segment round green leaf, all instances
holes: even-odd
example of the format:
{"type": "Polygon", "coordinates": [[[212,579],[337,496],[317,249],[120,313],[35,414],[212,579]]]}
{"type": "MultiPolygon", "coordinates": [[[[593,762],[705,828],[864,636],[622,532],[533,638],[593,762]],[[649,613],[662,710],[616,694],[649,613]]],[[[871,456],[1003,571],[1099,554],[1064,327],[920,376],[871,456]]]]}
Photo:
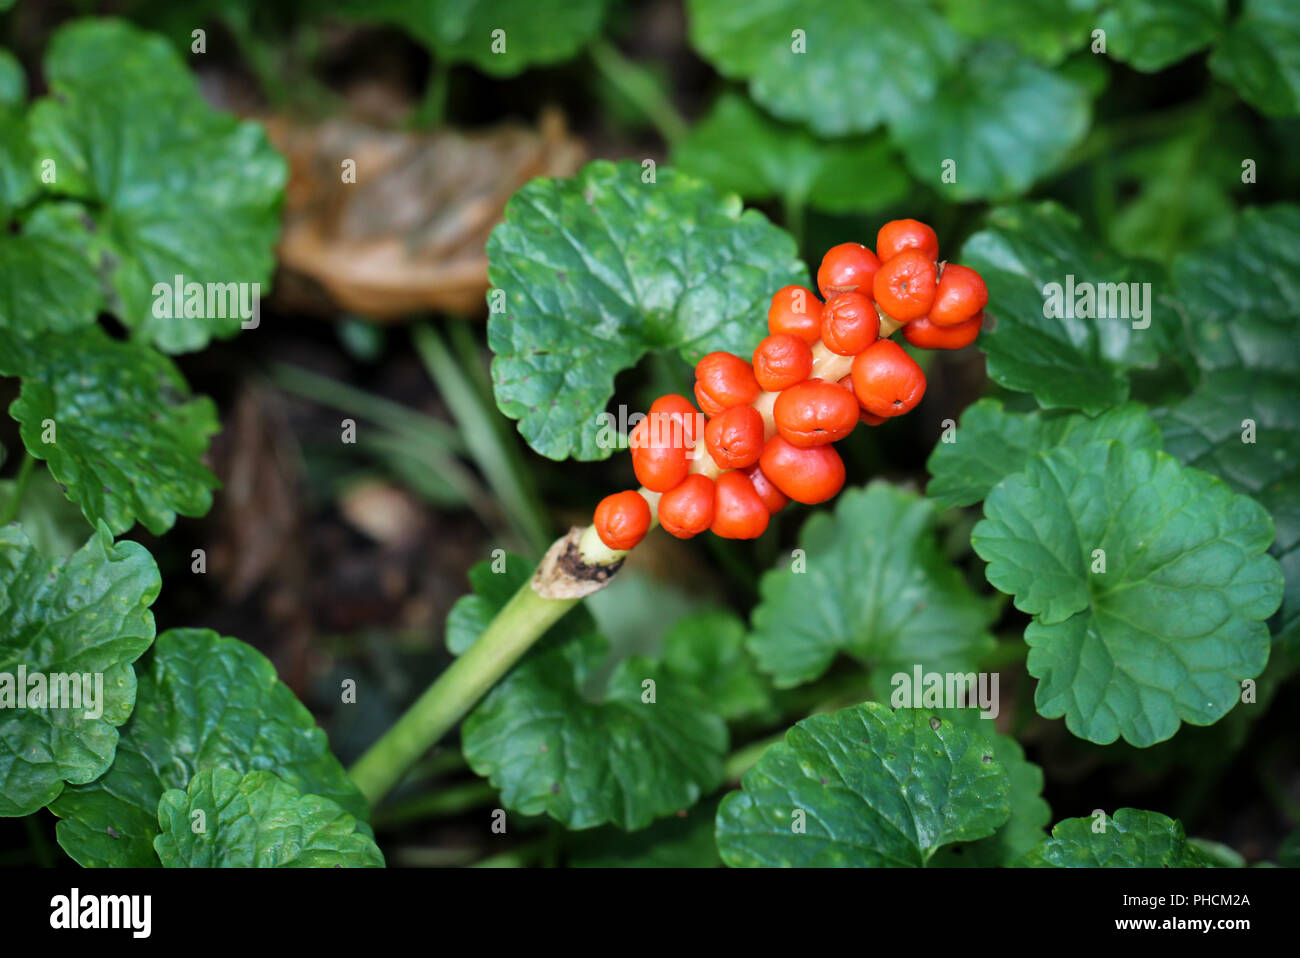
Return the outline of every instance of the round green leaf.
{"type": "Polygon", "coordinates": [[[1210,70],[1220,79],[1232,85],[1245,100],[1262,112],[1276,116],[1289,116],[1300,113],[1300,8],[1291,0],[1246,0],[1242,15],[1233,23],[1209,61],[1210,70]]]}
{"type": "Polygon", "coordinates": [[[720,806],[715,830],[722,861],[734,867],[923,867],[944,845],[986,838],[1006,821],[1010,812],[1008,776],[986,740],[920,710],[891,711],[879,703],[870,702],[831,714],[815,715],[798,723],[743,776],[741,790],[728,793],[720,806]]]}
{"type": "Polygon", "coordinates": [[[1024,634],[1029,645],[1028,672],[1041,680],[1035,698],[1038,711],[1047,718],[1063,717],[1075,735],[1105,745],[1120,737],[1141,748],[1171,737],[1182,721],[1205,726],[1218,720],[1238,702],[1241,680],[1259,675],[1267,660],[1270,640],[1264,622],[1281,599],[1282,577],[1275,560],[1264,554],[1273,538],[1273,527],[1262,507],[1207,474],[1187,468],[1163,453],[1100,440],[1077,449],[1062,448],[1030,460],[1026,470],[1003,479],[986,498],[984,518],[971,533],[974,550],[989,563],[985,574],[997,589],[1015,596],[1015,606],[1035,617],[1024,634]]]}
{"type": "Polygon", "coordinates": [[[1211,43],[1224,27],[1226,0],[1111,0],[1096,25],[1106,33],[1106,53],[1140,71],[1151,73],[1160,71],[1211,43]]]}
{"type": "Polygon", "coordinates": [[[131,714],[137,691],[131,663],[149,647],[156,630],[149,608],[160,590],[160,576],[150,553],[135,542],[116,543],[102,522],[81,549],[66,559],[45,558],[32,544],[18,524],[0,528],[0,783],[0,816],[25,816],[56,799],[66,783],[79,784],[97,779],[113,762],[121,726],[131,714]],[[39,705],[30,697],[44,689],[45,698],[39,705]]]}
{"type": "MultiPolygon", "coordinates": [[[[36,338],[50,332],[71,332],[93,323],[104,298],[78,235],[85,233],[80,223],[68,224],[68,207],[58,208],[47,204],[41,207],[23,223],[19,233],[0,232],[0,336],[14,333],[26,339],[36,338]]],[[[11,181],[0,146],[0,210],[4,205],[4,191],[18,189],[2,181],[11,181]]],[[[0,111],[0,135],[5,122],[0,111]]]]}
{"type": "Polygon", "coordinates": [[[1192,349],[1202,370],[1201,382],[1189,397],[1156,414],[1167,450],[1185,463],[1219,476],[1236,490],[1253,496],[1270,511],[1278,534],[1272,550],[1281,563],[1287,585],[1279,632],[1300,641],[1300,425],[1294,412],[1300,404],[1300,290],[1300,207],[1279,206],[1264,210],[1246,210],[1237,236],[1184,255],[1174,265],[1174,275],[1192,349]]]}
{"type": "Polygon", "coordinates": [[[962,65],[949,74],[942,93],[925,106],[907,111],[891,122],[891,137],[901,150],[914,176],[954,200],[1006,197],[1022,194],[1037,180],[1053,169],[1088,130],[1091,99],[1082,87],[1001,44],[972,48],[962,65]]]}
{"type": "MultiPolygon", "coordinates": [[[[589,687],[609,648],[585,610],[576,608],[563,617],[517,667],[493,688],[461,725],[462,749],[471,768],[498,789],[506,806],[527,815],[546,812],[570,829],[590,828],[608,822],[628,830],[642,828],[656,818],[687,808],[720,783],[727,742],[726,726],[697,688],[652,659],[628,658],[616,665],[607,682],[594,689],[589,687]]],[[[503,603],[498,597],[512,593],[532,575],[532,564],[512,556],[491,595],[480,595],[486,602],[459,601],[449,616],[448,633],[464,634],[481,629],[503,603]]],[[[470,580],[475,583],[491,575],[485,562],[470,580]]]]}
{"type": "Polygon", "coordinates": [[[678,619],[663,638],[663,664],[673,675],[689,681],[703,692],[715,711],[729,722],[764,714],[772,705],[771,689],[744,646],[746,632],[744,623],[730,611],[708,609],[678,619]]]}
{"type": "Polygon", "coordinates": [[[1058,63],[1071,52],[1085,45],[1089,38],[1099,0],[1000,0],[941,0],[941,5],[950,23],[963,34],[970,37],[1003,39],[1014,43],[1024,53],[1050,64],[1058,63]]]}
{"type": "Polygon", "coordinates": [[[1014,391],[1031,393],[1043,408],[1072,408],[1095,414],[1128,398],[1127,368],[1154,366],[1173,335],[1178,319],[1165,302],[1165,277],[1160,266],[1123,259],[1103,250],[1082,232],[1077,217],[1054,203],[1007,206],[992,211],[988,227],[967,240],[959,262],[980,271],[989,289],[988,313],[996,319],[992,329],[986,328],[978,343],[987,353],[988,374],[997,384],[1014,391]]]}
{"type": "Polygon", "coordinates": [[[940,849],[931,861],[932,867],[1000,867],[1012,865],[1044,839],[1045,829],[1051,820],[1051,808],[1042,797],[1044,778],[1043,769],[1026,758],[1023,748],[1011,737],[997,732],[993,718],[984,718],[978,709],[941,709],[935,714],[983,738],[991,748],[995,759],[1006,770],[1010,785],[1009,800],[1011,816],[993,835],[969,843],[948,845],[940,849]]]}
{"type": "MultiPolygon", "coordinates": [[[[65,497],[59,485],[45,468],[36,468],[30,478],[21,500],[16,518],[26,536],[41,554],[52,559],[63,558],[76,551],[92,531],[80,509],[65,497]]],[[[0,480],[0,513],[4,510],[15,490],[17,480],[0,480]]]]}
{"type": "Polygon", "coordinates": [[[325,734],[260,652],[243,642],[205,630],[183,629],[162,633],[140,675],[136,711],[122,731],[116,761],[102,778],[83,786],[66,789],[50,809],[60,820],[56,831],[60,846],[83,866],[158,866],[153,841],[158,832],[157,813],[159,800],[167,789],[185,789],[197,771],[219,767],[237,772],[272,771],[296,790],[330,799],[361,820],[368,814],[367,804],[330,751],[325,734]]]}
{"type": "Polygon", "coordinates": [[[750,200],[767,200],[777,195],[792,203],[806,203],[831,213],[870,212],[900,201],[910,189],[907,175],[882,135],[825,141],[813,137],[803,129],[768,118],[741,96],[725,93],[674,151],[673,160],[679,169],[710,181],[720,189],[733,191],[750,200]]]}
{"type": "Polygon", "coordinates": [[[612,394],[615,373],[630,367],[651,350],[676,350],[690,363],[714,349],[748,355],[765,333],[764,317],[771,295],[784,285],[808,282],[791,238],[754,210],[742,212],[738,198],[720,196],[711,186],[670,169],[645,170],[635,162],[589,164],[573,179],[535,179],[515,194],[488,243],[491,304],[500,299],[502,310],[493,310],[488,326],[496,401],[536,452],[551,458],[606,459],[614,446],[601,441],[599,416],[612,394]]]}
{"type": "Polygon", "coordinates": [[[202,516],[211,506],[211,492],[219,483],[200,460],[218,426],[214,404],[207,397],[189,398],[187,385],[172,361],[145,345],[113,340],[97,325],[76,333],[47,334],[28,343],[0,333],[0,373],[23,377],[22,391],[9,410],[18,421],[24,444],[32,455],[47,462],[50,471],[93,524],[104,520],[116,535],[128,530],[137,519],[156,535],[171,527],[177,515],[202,516]]]}
{"type": "Polygon", "coordinates": [[[171,789],[162,794],[158,808],[159,833],[153,844],[164,867],[239,867],[274,868],[383,867],[385,860],[368,831],[358,830],[358,821],[338,804],[317,795],[304,794],[266,770],[243,774],[224,768],[209,768],[195,773],[185,790],[171,789]]]}
{"type": "Polygon", "coordinates": [[[513,76],[530,66],[561,62],[577,54],[600,29],[607,0],[491,0],[348,0],[343,9],[350,15],[398,24],[421,42],[433,49],[439,57],[452,62],[468,61],[484,72],[500,77],[513,76]]]}
{"type": "Polygon", "coordinates": [[[1114,439],[1132,448],[1161,449],[1161,431],[1139,403],[1127,403],[1092,418],[1082,414],[1057,411],[1016,412],[1005,410],[1000,400],[984,398],[966,409],[950,443],[946,439],[937,443],[926,465],[932,476],[925,494],[940,507],[967,506],[983,500],[991,489],[1004,477],[1023,470],[1031,457],[1060,446],[1078,447],[1099,439],[1114,439]]]}
{"type": "Polygon", "coordinates": [[[731,0],[688,0],[689,34],[693,46],[726,77],[747,81],[751,96],[774,115],[786,120],[805,123],[820,135],[833,136],[869,131],[881,123],[925,107],[937,96],[946,67],[956,59],[961,41],[927,0],[832,0],[812,5],[796,0],[770,0],[764,3],[736,3],[731,0]]]}
{"type": "Polygon", "coordinates": [[[799,539],[800,554],[786,567],[766,572],[760,584],[761,600],[755,611],[749,647],[778,688],[788,688],[821,677],[838,653],[846,653],[871,668],[874,689],[887,694],[891,674],[921,665],[925,671],[971,671],[993,644],[988,632],[994,608],[971,591],[956,568],[943,556],[934,533],[935,508],[930,502],[880,481],[841,494],[833,514],[818,511],[806,521],[799,539]]]}
{"type": "Polygon", "coordinates": [[[0,107],[20,107],[26,99],[27,91],[27,84],[25,72],[16,57],[8,49],[0,48],[0,107]]]}
{"type": "Polygon", "coordinates": [[[112,309],[136,335],[171,353],[201,349],[213,337],[233,336],[246,318],[239,302],[240,283],[251,308],[252,284],[267,285],[274,266],[274,246],[279,230],[279,207],[288,169],[259,126],[211,110],[204,101],[192,76],[168,42],[116,19],[74,20],[53,34],[44,69],[52,95],[34,105],[29,119],[37,154],[55,160],[57,193],[88,202],[95,226],[92,256],[107,277],[113,293],[112,309]],[[176,312],[172,288],[176,277],[203,287],[204,296],[176,312]]]}
{"type": "Polygon", "coordinates": [[[1159,813],[1122,807],[1110,818],[1103,821],[1090,817],[1065,819],[1053,828],[1051,837],[1046,839],[1025,857],[1023,864],[1032,867],[1177,868],[1208,867],[1210,863],[1187,841],[1182,823],[1159,813]]]}

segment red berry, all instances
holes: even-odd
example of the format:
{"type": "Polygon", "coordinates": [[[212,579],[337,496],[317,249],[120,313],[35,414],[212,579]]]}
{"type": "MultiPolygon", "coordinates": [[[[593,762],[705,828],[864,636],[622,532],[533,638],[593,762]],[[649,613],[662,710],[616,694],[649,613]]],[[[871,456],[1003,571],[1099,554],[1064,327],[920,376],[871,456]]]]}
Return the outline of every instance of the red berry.
{"type": "Polygon", "coordinates": [[[658,507],[659,522],[665,530],[677,538],[688,539],[708,529],[712,525],[714,514],[714,481],[700,474],[692,474],[676,487],[661,496],[658,507]]]}
{"type": "MultiPolygon", "coordinates": [[[[873,426],[879,425],[886,421],[885,417],[875,416],[862,407],[859,401],[859,422],[873,426]]],[[[853,394],[856,402],[858,401],[856,395],[853,391],[852,376],[850,373],[838,381],[837,385],[841,386],[853,394]]]]}
{"type": "Polygon", "coordinates": [[[982,328],[984,316],[982,311],[963,323],[946,327],[935,324],[927,317],[912,321],[903,327],[903,335],[910,344],[919,348],[952,350],[964,348],[974,342],[982,328]]]}
{"type": "Polygon", "coordinates": [[[955,264],[946,264],[936,287],[935,297],[928,316],[931,322],[937,326],[950,327],[964,323],[972,318],[984,308],[988,300],[988,293],[985,283],[975,270],[955,264]]]}
{"type": "Polygon", "coordinates": [[[768,312],[768,326],[770,333],[794,335],[810,345],[814,345],[820,337],[821,302],[812,291],[800,286],[790,285],[779,290],[773,297],[768,312]]]}
{"type": "Polygon", "coordinates": [[[810,379],[784,390],[777,398],[773,410],[773,417],[780,435],[788,442],[799,447],[821,446],[839,440],[851,433],[858,421],[858,404],[854,395],[835,384],[818,379],[810,379]]]}
{"type": "Polygon", "coordinates": [[[762,415],[752,406],[733,406],[708,422],[705,432],[705,439],[708,450],[715,463],[723,469],[735,469],[749,466],[756,462],[762,451],[765,427],[762,415]]]}
{"type": "Polygon", "coordinates": [[[926,254],[916,249],[907,249],[885,262],[875,277],[873,286],[875,302],[892,318],[903,323],[925,316],[929,311],[934,300],[936,287],[936,264],[926,254]]]}
{"type": "Polygon", "coordinates": [[[915,407],[924,394],[926,385],[925,375],[917,363],[893,340],[886,339],[878,341],[854,359],[851,375],[855,394],[863,407],[871,414],[886,418],[905,414],[915,407]]]}
{"type": "Polygon", "coordinates": [[[650,526],[651,516],[649,506],[644,497],[635,491],[625,491],[605,497],[597,506],[594,515],[594,524],[601,541],[610,549],[622,551],[630,550],[642,540],[650,526]]]}
{"type": "Polygon", "coordinates": [[[753,373],[762,390],[776,392],[809,377],[812,369],[813,357],[809,344],[791,333],[772,334],[762,340],[753,355],[753,373]]]}
{"type": "Polygon", "coordinates": [[[842,461],[832,445],[801,448],[791,444],[778,434],[769,439],[760,458],[760,466],[763,473],[782,493],[798,502],[816,504],[834,497],[844,485],[845,469],[842,461]]]}
{"type": "Polygon", "coordinates": [[[757,398],[761,390],[749,363],[730,353],[717,351],[703,357],[696,366],[697,398],[701,392],[720,410],[739,405],[749,405],[757,398]]]}
{"type": "Polygon", "coordinates": [[[763,473],[760,467],[756,464],[745,471],[759,497],[771,516],[782,510],[788,503],[788,499],[763,473]]]}
{"type": "Polygon", "coordinates": [[[721,413],[725,408],[721,404],[716,402],[705,393],[702,389],[701,384],[697,382],[694,387],[694,394],[700,409],[706,417],[713,417],[721,413]]]}
{"type": "Polygon", "coordinates": [[[939,246],[936,234],[932,228],[925,224],[912,219],[901,219],[888,222],[878,231],[876,251],[882,264],[907,249],[919,249],[932,261],[938,260],[939,246]]]}
{"type": "Polygon", "coordinates": [[[650,415],[660,414],[668,416],[675,426],[680,428],[685,445],[689,447],[697,441],[703,430],[703,418],[697,409],[685,397],[675,394],[667,394],[656,399],[650,408],[650,415]]]}
{"type": "Polygon", "coordinates": [[[731,539],[752,539],[762,535],[769,523],[769,512],[748,477],[743,473],[733,470],[721,474],[715,483],[714,518],[710,529],[719,537],[731,539]]]}
{"type": "Polygon", "coordinates": [[[844,243],[833,247],[825,254],[818,271],[817,281],[822,295],[828,298],[836,294],[855,290],[871,295],[873,278],[882,263],[871,250],[858,243],[844,243]]]}
{"type": "Polygon", "coordinates": [[[629,438],[634,471],[639,482],[651,491],[666,492],[681,482],[689,472],[682,427],[663,412],[651,414],[636,425],[629,438]]]}
{"type": "Polygon", "coordinates": [[[834,353],[845,356],[856,355],[877,339],[879,330],[879,316],[870,297],[860,292],[847,292],[839,294],[828,300],[823,308],[822,321],[822,342],[834,353]]]}

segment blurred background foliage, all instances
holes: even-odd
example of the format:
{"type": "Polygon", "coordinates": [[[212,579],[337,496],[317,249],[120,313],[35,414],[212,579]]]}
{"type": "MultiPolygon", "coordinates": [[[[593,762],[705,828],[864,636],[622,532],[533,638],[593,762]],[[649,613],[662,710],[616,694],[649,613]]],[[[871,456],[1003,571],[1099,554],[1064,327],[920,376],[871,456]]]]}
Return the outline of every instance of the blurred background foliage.
{"type": "MultiPolygon", "coordinates": [[[[847,239],[873,244],[879,224],[902,215],[932,223],[946,248],[956,250],[995,205],[1024,198],[1055,200],[1078,215],[1098,244],[1165,267],[1184,249],[1232,235],[1242,209],[1300,196],[1300,8],[1291,0],[780,0],[755,5],[721,0],[457,0],[0,2],[0,41],[18,57],[33,95],[45,92],[39,66],[49,33],[72,16],[114,14],[168,37],[195,72],[212,105],[263,121],[291,166],[277,279],[262,328],[181,360],[193,388],[216,398],[224,427],[209,457],[224,486],[213,513],[149,544],[165,574],[158,626],[201,624],[257,644],[327,728],[337,753],[351,761],[447,663],[441,625],[472,564],[498,547],[533,554],[631,476],[623,456],[596,463],[553,463],[534,454],[495,408],[486,363],[484,242],[510,194],[534,175],[570,175],[589,157],[630,158],[677,166],[740,195],[794,235],[806,260],[847,239]],[[350,192],[339,189],[338,156],[354,157],[367,173],[350,192]],[[355,677],[366,708],[337,708],[338,682],[355,677]],[[186,575],[194,547],[208,550],[210,575],[186,575]],[[505,27],[507,52],[494,55],[483,38],[505,27]],[[356,445],[338,442],[343,418],[359,423],[356,445]]],[[[996,624],[1007,724],[1046,772],[1055,818],[1124,805],[1161,809],[1255,861],[1275,857],[1287,822],[1300,820],[1293,696],[1281,697],[1247,750],[1235,720],[1149,751],[1090,747],[1034,713],[1018,614],[1007,604],[996,624]]],[[[505,843],[485,837],[484,817],[498,799],[445,743],[374,821],[392,865],[707,861],[712,799],[646,833],[564,833],[543,817],[523,822],[505,843]]],[[[756,543],[652,539],[614,584],[587,604],[618,656],[660,652],[672,623],[698,613],[713,635],[740,633],[764,571],[789,552],[808,509],[790,507],[756,543]]],[[[978,351],[926,356],[931,388],[920,411],[884,433],[863,429],[842,446],[855,484],[877,476],[920,489],[942,417],[991,392],[978,351]]],[[[732,693],[758,702],[733,722],[732,781],[772,734],[821,704],[861,700],[869,686],[856,667],[842,661],[814,685],[777,694],[741,674],[732,693]]],[[[655,355],[618,378],[615,401],[640,410],[663,391],[689,392],[690,368],[670,355],[655,355]]],[[[0,860],[11,864],[58,859],[42,823],[0,821],[0,860]]],[[[946,510],[938,519],[945,552],[971,583],[986,591],[968,536],[978,510],[946,510]]],[[[80,541],[77,510],[63,510],[42,533],[54,541],[80,541]]],[[[1158,402],[1168,370],[1135,387],[1136,398],[1158,402]]]]}

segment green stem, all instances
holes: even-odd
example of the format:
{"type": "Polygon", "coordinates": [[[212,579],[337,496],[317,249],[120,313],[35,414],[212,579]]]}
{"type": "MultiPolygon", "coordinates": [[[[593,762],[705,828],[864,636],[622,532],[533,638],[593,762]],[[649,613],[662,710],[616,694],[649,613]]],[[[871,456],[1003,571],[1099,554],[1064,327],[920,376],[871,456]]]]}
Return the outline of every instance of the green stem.
{"type": "Polygon", "coordinates": [[[421,128],[434,128],[442,125],[445,121],[450,82],[450,66],[445,60],[439,59],[432,64],[430,70],[423,99],[411,118],[412,125],[421,128]]]}
{"type": "Polygon", "coordinates": [[[613,44],[603,39],[597,39],[589,47],[591,59],[603,78],[640,109],[666,142],[671,145],[683,139],[688,131],[688,125],[652,74],[643,67],[623,55],[613,44]]]}
{"type": "Polygon", "coordinates": [[[783,216],[786,228],[796,240],[797,249],[802,252],[804,246],[805,228],[806,191],[800,190],[786,193],[783,197],[783,216]]]}
{"type": "Polygon", "coordinates": [[[488,782],[478,780],[449,786],[390,806],[377,809],[370,822],[376,829],[396,827],[429,818],[454,815],[479,807],[496,799],[498,792],[488,782]]]}
{"type": "Polygon", "coordinates": [[[35,467],[36,460],[30,453],[26,452],[15,482],[11,497],[0,513],[0,526],[6,525],[15,520],[35,467]]]}
{"type": "Polygon", "coordinates": [[[546,599],[533,590],[531,582],[525,582],[487,627],[483,634],[431,685],[401,717],[351,768],[348,774],[373,807],[402,778],[413,763],[448,732],[557,620],[578,603],[578,599],[546,599]]]}

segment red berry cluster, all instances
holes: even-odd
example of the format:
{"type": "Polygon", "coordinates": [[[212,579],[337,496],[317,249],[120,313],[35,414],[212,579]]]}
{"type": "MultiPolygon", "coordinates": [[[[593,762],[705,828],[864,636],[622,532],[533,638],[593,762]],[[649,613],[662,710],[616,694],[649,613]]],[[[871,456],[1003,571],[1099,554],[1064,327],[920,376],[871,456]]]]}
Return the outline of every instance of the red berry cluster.
{"type": "Polygon", "coordinates": [[[895,220],[880,229],[875,252],[856,242],[834,246],[824,256],[816,277],[824,302],[802,286],[787,286],[774,294],[768,313],[769,333],[748,362],[727,352],[712,352],[697,363],[694,395],[708,422],[680,395],[660,396],[630,436],[633,466],[643,491],[625,491],[604,498],[595,510],[595,530],[607,548],[623,551],[633,548],[651,527],[653,503],[661,525],[674,536],[687,539],[707,530],[725,538],[756,538],[766,530],[770,518],[791,499],[812,505],[832,498],[844,485],[846,468],[832,444],[850,434],[860,421],[876,426],[917,406],[927,386],[923,370],[890,336],[901,327],[908,342],[923,349],[959,349],[973,342],[981,330],[988,290],[975,270],[938,261],[938,240],[932,228],[915,220],[895,220]]]}

